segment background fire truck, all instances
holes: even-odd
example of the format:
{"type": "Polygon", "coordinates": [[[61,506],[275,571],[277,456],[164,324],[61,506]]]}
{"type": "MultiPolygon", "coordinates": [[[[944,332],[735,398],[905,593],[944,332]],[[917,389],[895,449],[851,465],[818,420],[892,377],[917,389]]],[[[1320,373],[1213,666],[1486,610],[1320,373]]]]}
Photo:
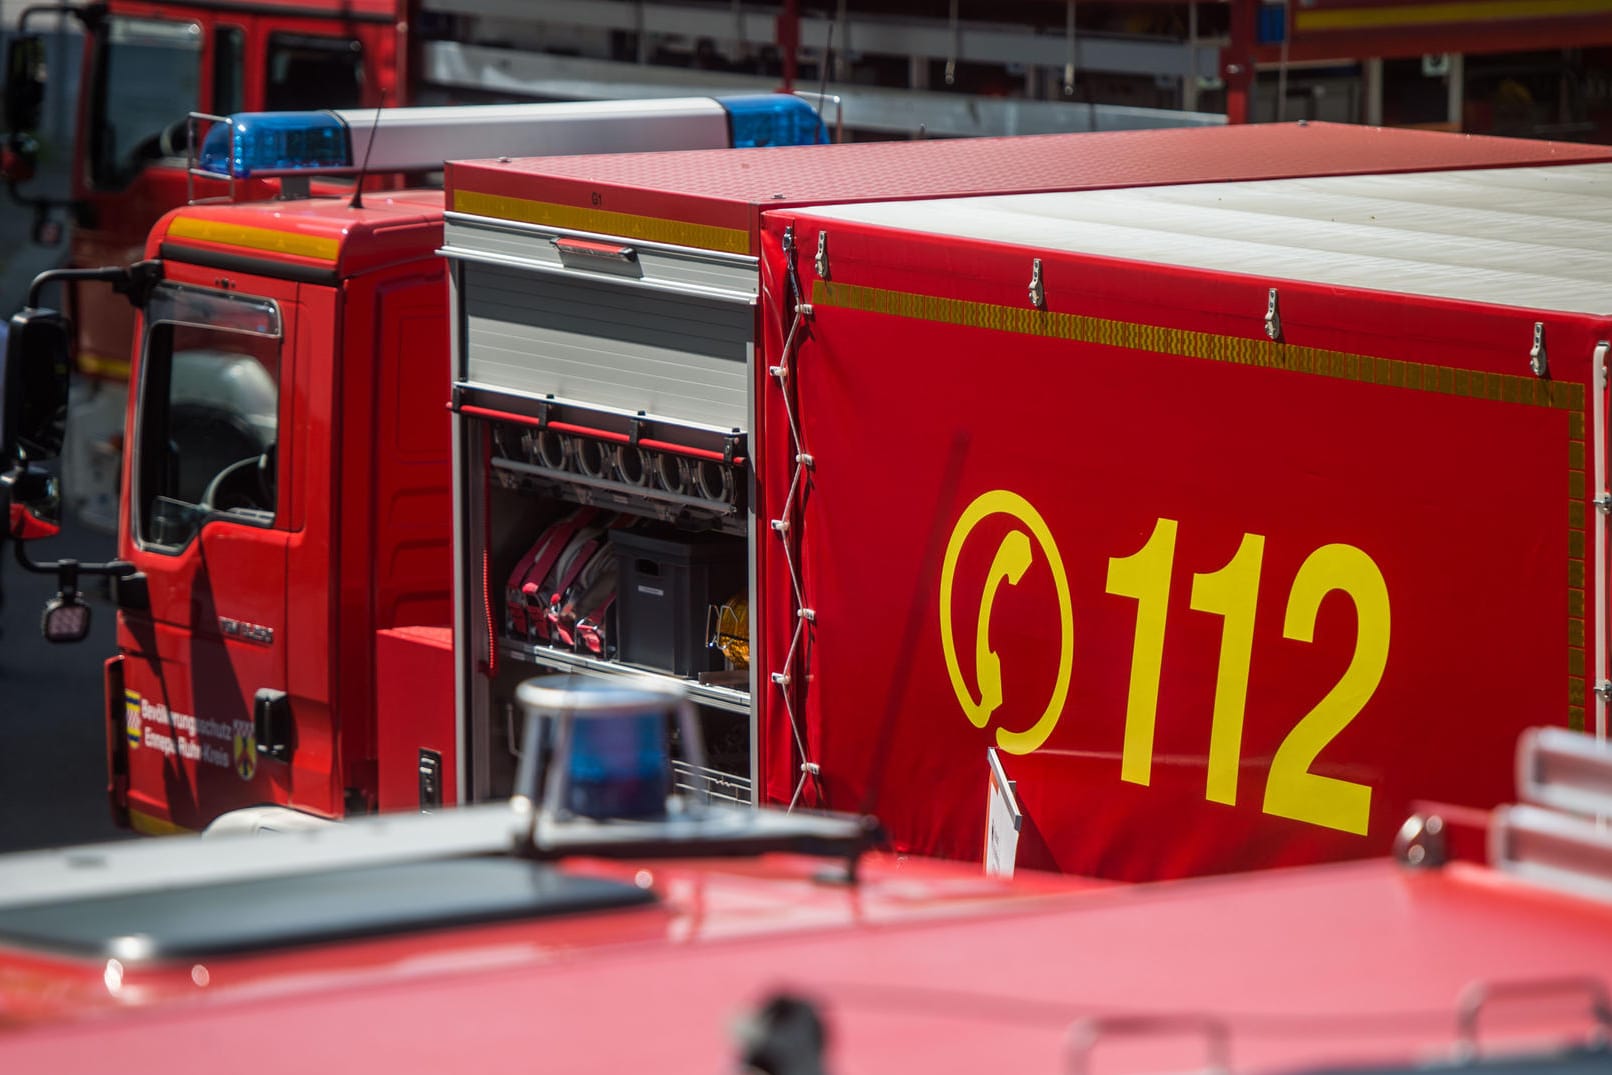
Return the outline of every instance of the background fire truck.
{"type": "MultiPolygon", "coordinates": [[[[118,588],[120,655],[107,664],[108,765],[115,809],[146,831],[199,827],[237,807],[268,804],[315,816],[481,800],[507,794],[518,756],[512,685],[536,666],[579,668],[606,675],[639,665],[694,682],[714,748],[698,783],[720,778],[735,799],[879,806],[900,845],[973,858],[981,845],[988,735],[933,720],[917,746],[907,726],[960,705],[948,678],[897,675],[817,643],[827,602],[799,603],[837,574],[856,579],[854,619],[877,632],[864,652],[922,670],[940,658],[933,547],[956,522],[916,508],[889,518],[836,510],[859,534],[830,571],[812,564],[824,548],[815,466],[839,454],[797,446],[830,413],[857,419],[855,403],[803,410],[771,388],[791,365],[780,321],[792,281],[832,279],[833,242],[800,247],[814,268],[761,245],[764,210],[869,198],[1336,172],[1396,172],[1605,159],[1593,148],[1315,125],[1058,137],[554,159],[453,165],[449,232],[441,238],[436,195],[392,193],[358,208],[341,199],[189,207],[164,219],[147,250],[159,264],[132,279],[150,330],[136,362],[148,387],[130,421],[136,437],[118,588]],[[194,451],[174,452],[190,360],[228,362],[263,351],[278,378],[274,407],[227,417],[194,451]],[[553,525],[590,530],[599,575],[614,573],[617,597],[591,637],[547,591],[550,570],[514,576],[553,525]],[[722,627],[759,660],[730,671],[706,649],[707,627],[722,627]],[[911,571],[894,572],[880,535],[900,524],[911,571]],[[881,772],[913,749],[925,786],[881,772]],[[840,683],[870,686],[881,704],[834,694],[840,683]],[[457,412],[456,467],[448,470],[448,401],[457,412]],[[455,327],[455,387],[449,394],[449,326],[455,327]],[[447,555],[452,526],[460,533],[458,572],[447,555]],[[451,293],[434,253],[447,242],[451,293]],[[747,627],[729,599],[748,591],[747,627]]],[[[1156,875],[1367,853],[1386,844],[1385,817],[1413,795],[1440,752],[1419,733],[1380,729],[1351,750],[1375,797],[1367,832],[1295,822],[1274,840],[1251,791],[1236,811],[1184,813],[1192,851],[1099,865],[1097,872],[1156,875]]],[[[1474,742],[1471,762],[1434,785],[1456,799],[1490,803],[1499,796],[1490,749],[1474,742]]],[[[959,653],[989,652],[1008,622],[981,601],[959,653]]],[[[1003,701],[1015,704],[1033,665],[1004,648],[1003,701]]],[[[1184,784],[1161,782],[1136,816],[1183,808],[1184,784]]],[[[1003,559],[1001,610],[1036,585],[1003,559]]],[[[966,406],[928,406],[964,436],[979,420],[966,406]]],[[[1128,820],[1093,829],[1079,854],[1100,854],[1128,820]]],[[[892,454],[870,447],[855,454],[887,474],[892,454]]],[[[1039,807],[1031,821],[1050,829],[1064,808],[1039,807]]],[[[1347,655],[1347,640],[1327,634],[1325,656],[1347,655]]],[[[1313,686],[1276,678],[1284,698],[1313,686]]],[[[856,368],[898,369],[887,355],[856,368]]]]}

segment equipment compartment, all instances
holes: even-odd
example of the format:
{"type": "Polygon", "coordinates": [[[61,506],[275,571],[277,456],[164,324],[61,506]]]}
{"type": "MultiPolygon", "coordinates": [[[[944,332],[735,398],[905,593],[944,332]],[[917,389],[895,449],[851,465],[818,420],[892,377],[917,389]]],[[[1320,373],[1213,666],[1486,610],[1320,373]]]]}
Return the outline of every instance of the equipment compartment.
{"type": "Polygon", "coordinates": [[[490,663],[470,689],[485,701],[481,777],[489,794],[507,793],[516,768],[521,732],[514,692],[520,682],[543,669],[677,677],[695,700],[707,750],[707,767],[696,774],[685,763],[674,774],[681,786],[702,786],[716,797],[749,804],[752,795],[748,599],[750,478],[743,434],[700,433],[699,444],[679,443],[677,428],[628,421],[618,429],[605,420],[583,425],[574,409],[544,407],[542,420],[504,408],[467,410],[487,466],[485,484],[469,519],[485,558],[481,600],[473,604],[471,634],[493,647],[490,663]]]}

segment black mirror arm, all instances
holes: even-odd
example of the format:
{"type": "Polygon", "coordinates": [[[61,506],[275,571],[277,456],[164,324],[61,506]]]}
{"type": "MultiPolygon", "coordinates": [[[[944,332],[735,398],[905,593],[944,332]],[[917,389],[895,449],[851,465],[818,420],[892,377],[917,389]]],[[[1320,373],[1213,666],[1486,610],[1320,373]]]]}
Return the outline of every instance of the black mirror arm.
{"type": "Polygon", "coordinates": [[[105,16],[106,5],[102,3],[88,4],[71,4],[64,3],[30,5],[23,10],[18,18],[18,33],[26,32],[27,24],[32,18],[55,14],[68,14],[81,22],[86,30],[93,29],[105,16]]]}
{"type": "Polygon", "coordinates": [[[23,569],[35,574],[56,575],[63,594],[70,596],[77,593],[78,578],[82,575],[102,577],[124,578],[134,574],[136,570],[134,565],[125,561],[115,560],[99,563],[84,563],[74,559],[64,559],[52,561],[34,561],[27,553],[27,543],[19,541],[13,543],[15,547],[15,558],[23,569]]]}
{"type": "Polygon", "coordinates": [[[161,260],[146,260],[127,267],[117,266],[82,269],[60,269],[48,270],[35,277],[29,288],[27,301],[28,307],[38,307],[43,289],[50,283],[58,281],[89,281],[110,283],[115,291],[126,296],[133,305],[142,306],[149,298],[150,292],[163,277],[163,266],[161,260]]]}

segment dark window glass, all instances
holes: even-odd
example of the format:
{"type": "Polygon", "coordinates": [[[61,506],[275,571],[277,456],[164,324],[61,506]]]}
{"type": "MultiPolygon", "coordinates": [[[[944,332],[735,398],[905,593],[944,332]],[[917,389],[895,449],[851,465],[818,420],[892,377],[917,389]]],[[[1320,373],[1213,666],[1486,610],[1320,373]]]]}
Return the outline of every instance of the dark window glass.
{"type": "Polygon", "coordinates": [[[216,114],[231,115],[244,109],[244,70],[245,36],[243,29],[235,27],[220,27],[215,32],[212,111],[216,114]]]}
{"type": "Polygon", "coordinates": [[[362,46],[355,40],[288,34],[272,34],[269,39],[266,108],[271,111],[355,108],[361,106],[364,81],[362,46]]]}
{"type": "Polygon", "coordinates": [[[157,159],[183,159],[187,153],[188,113],[198,108],[203,37],[196,23],[113,17],[99,31],[95,88],[91,105],[91,174],[96,187],[114,189],[127,185],[147,162],[157,159]]]}
{"type": "Polygon", "coordinates": [[[187,544],[207,519],[218,516],[266,526],[275,522],[278,408],[282,336],[278,310],[272,303],[175,285],[160,286],[147,308],[148,326],[144,348],[136,488],[139,534],[146,544],[176,549],[187,544]]]}

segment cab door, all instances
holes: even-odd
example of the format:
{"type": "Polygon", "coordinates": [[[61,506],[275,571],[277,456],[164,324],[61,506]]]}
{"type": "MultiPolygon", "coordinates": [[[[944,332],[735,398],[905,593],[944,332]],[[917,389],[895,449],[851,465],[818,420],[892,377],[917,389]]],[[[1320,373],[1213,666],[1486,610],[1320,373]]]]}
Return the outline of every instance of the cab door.
{"type": "Polygon", "coordinates": [[[301,307],[294,282],[254,281],[251,294],[169,282],[158,285],[145,310],[122,546],[125,555],[146,578],[150,607],[120,612],[119,643],[125,654],[125,711],[131,821],[144,830],[194,829],[240,805],[293,802],[292,764],[299,749],[328,757],[329,745],[299,741],[287,683],[287,554],[295,535],[285,474],[290,460],[287,432],[294,427],[292,384],[301,307]]]}

